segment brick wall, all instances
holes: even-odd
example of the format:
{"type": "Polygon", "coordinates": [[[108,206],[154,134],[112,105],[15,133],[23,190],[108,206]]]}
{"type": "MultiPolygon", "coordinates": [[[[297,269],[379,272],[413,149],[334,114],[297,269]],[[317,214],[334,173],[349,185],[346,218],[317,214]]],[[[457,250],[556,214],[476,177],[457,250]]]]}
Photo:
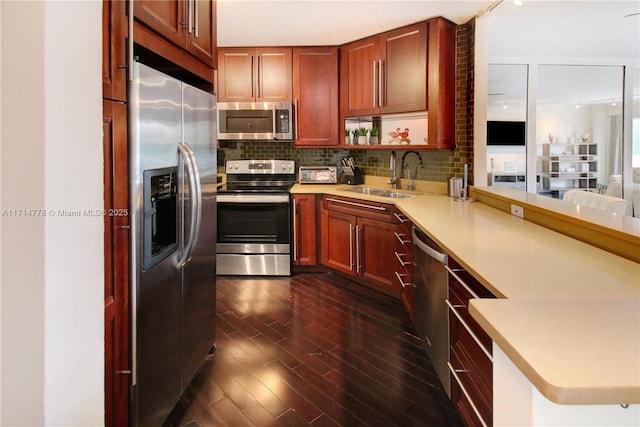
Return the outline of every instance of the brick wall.
{"type": "MultiPolygon", "coordinates": [[[[419,150],[425,167],[418,168],[418,180],[445,182],[452,175],[462,176],[464,163],[468,163],[470,170],[469,177],[472,178],[473,152],[472,142],[473,116],[473,41],[474,21],[457,27],[456,36],[456,150],[419,150]]],[[[246,159],[294,159],[297,165],[331,165],[340,166],[340,160],[347,156],[353,157],[356,164],[362,168],[367,175],[382,176],[389,176],[388,168],[391,150],[304,149],[295,149],[292,142],[262,142],[239,141],[228,143],[227,147],[219,150],[218,157],[219,169],[223,168],[225,160],[246,159]]],[[[417,157],[412,155],[406,158],[411,165],[417,165],[417,157]]],[[[399,149],[396,153],[399,161],[405,151],[399,149]]]]}

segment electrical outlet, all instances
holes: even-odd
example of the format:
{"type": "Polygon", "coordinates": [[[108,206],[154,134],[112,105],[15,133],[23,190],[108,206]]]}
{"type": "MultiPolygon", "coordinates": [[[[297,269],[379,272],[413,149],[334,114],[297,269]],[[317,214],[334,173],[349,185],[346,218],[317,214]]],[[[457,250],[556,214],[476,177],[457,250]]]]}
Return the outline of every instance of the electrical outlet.
{"type": "Polygon", "coordinates": [[[511,204],[511,214],[520,218],[524,218],[524,208],[521,206],[513,204],[511,204]]]}

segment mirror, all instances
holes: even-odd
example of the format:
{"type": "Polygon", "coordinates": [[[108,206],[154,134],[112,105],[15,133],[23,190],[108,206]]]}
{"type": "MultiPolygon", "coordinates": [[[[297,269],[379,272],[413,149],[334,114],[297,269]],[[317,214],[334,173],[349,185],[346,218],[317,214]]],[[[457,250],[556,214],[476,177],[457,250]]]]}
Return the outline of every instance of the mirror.
{"type": "Polygon", "coordinates": [[[526,142],[525,125],[527,117],[527,65],[501,64],[488,64],[487,120],[487,158],[488,186],[504,186],[519,190],[526,191],[526,142]]]}
{"type": "Polygon", "coordinates": [[[536,106],[536,133],[537,173],[541,179],[538,194],[563,199],[567,191],[577,189],[622,198],[623,122],[622,118],[623,66],[555,65],[539,65],[538,70],[538,86],[536,106]]]}

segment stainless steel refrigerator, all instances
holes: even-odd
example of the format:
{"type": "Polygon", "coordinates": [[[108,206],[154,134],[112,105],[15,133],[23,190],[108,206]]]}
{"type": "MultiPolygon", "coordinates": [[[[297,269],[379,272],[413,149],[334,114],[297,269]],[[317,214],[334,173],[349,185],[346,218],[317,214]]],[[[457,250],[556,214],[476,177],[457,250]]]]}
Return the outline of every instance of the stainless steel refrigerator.
{"type": "Polygon", "coordinates": [[[136,61],[129,95],[131,208],[133,281],[131,302],[132,316],[132,426],[161,426],[209,352],[213,349],[215,337],[216,173],[216,100],[215,95],[199,90],[136,61]]]}

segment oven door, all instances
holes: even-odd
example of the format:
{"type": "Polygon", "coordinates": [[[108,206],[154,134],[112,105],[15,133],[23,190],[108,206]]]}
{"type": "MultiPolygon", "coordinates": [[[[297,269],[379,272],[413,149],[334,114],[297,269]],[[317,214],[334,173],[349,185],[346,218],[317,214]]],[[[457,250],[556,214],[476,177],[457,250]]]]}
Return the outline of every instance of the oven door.
{"type": "Polygon", "coordinates": [[[290,199],[289,194],[273,195],[251,194],[217,194],[217,217],[218,235],[216,248],[217,256],[217,275],[290,275],[290,246],[291,236],[290,199]]]}

